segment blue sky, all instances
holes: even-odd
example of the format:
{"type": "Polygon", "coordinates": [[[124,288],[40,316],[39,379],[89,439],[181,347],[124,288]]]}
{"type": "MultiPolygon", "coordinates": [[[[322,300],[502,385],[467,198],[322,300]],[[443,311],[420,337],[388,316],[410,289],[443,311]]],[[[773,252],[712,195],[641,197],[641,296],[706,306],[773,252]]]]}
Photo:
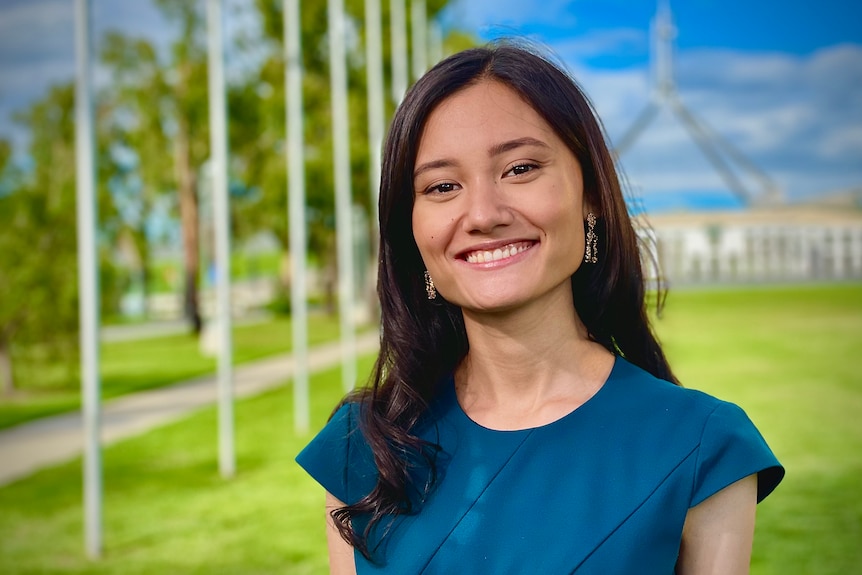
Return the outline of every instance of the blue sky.
{"type": "MultiPolygon", "coordinates": [[[[862,188],[862,3],[837,0],[679,0],[671,2],[676,26],[675,77],[680,98],[693,113],[766,172],[791,200],[821,196],[837,191],[862,188]]],[[[656,7],[655,0],[455,0],[446,11],[443,25],[467,28],[482,37],[525,35],[546,44],[561,57],[591,98],[612,141],[623,133],[650,98],[649,29],[656,7]]],[[[0,5],[0,136],[12,133],[9,116],[54,82],[71,79],[73,72],[72,0],[1,0],[0,5]]],[[[621,160],[632,190],[651,208],[677,208],[736,205],[734,198],[677,120],[664,111],[621,160]]],[[[95,31],[116,28],[164,39],[169,33],[148,1],[93,0],[95,31]]],[[[229,0],[236,6],[250,0],[229,0]]]]}
{"type": "MultiPolygon", "coordinates": [[[[703,48],[729,48],[746,51],[778,51],[805,54],[834,43],[862,41],[862,8],[859,3],[842,0],[801,1],[751,0],[678,0],[670,3],[678,24],[684,31],[677,43],[680,49],[703,48]]],[[[543,7],[528,11],[523,9],[527,2],[462,0],[453,4],[454,10],[467,19],[472,28],[485,28],[500,24],[514,27],[526,34],[535,34],[552,43],[594,32],[620,29],[642,30],[656,11],[656,2],[639,0],[550,0],[534,5],[543,7]]],[[[608,54],[608,62],[612,64],[615,55],[608,54]]]]}

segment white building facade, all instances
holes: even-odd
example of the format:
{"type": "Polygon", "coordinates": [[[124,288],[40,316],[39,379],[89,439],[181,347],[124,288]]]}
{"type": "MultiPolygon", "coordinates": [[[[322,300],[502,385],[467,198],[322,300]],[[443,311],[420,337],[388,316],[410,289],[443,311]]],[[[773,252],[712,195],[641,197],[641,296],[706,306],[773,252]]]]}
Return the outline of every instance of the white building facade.
{"type": "MultiPolygon", "coordinates": [[[[659,263],[661,276],[672,284],[712,284],[802,281],[833,281],[862,280],[862,209],[802,206],[786,206],[742,211],[663,214],[638,219],[642,239],[659,263]]],[[[659,275],[654,266],[648,265],[650,275],[654,278],[659,275]]]]}

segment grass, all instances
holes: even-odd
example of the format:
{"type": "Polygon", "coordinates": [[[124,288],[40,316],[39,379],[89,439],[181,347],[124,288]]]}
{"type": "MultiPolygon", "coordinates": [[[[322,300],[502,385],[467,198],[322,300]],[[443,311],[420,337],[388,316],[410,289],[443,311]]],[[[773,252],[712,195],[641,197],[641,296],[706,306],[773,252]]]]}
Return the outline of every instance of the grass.
{"type": "MultiPolygon", "coordinates": [[[[292,461],[311,436],[293,434],[290,387],[285,387],[237,404],[238,477],[226,482],[217,476],[216,411],[208,408],[184,420],[105,450],[105,557],[97,563],[83,558],[80,460],[52,468],[0,489],[0,572],[14,574],[45,573],[279,573],[306,574],[327,572],[322,517],[322,492],[292,461]]],[[[862,421],[862,382],[854,363],[862,346],[862,285],[674,292],[658,328],[678,375],[687,386],[699,388],[743,405],[787,468],[787,478],[759,508],[752,568],[753,575],[834,575],[859,572],[862,535],[862,421]]],[[[320,427],[341,393],[337,369],[312,379],[312,427],[320,427]]],[[[360,368],[367,372],[371,362],[367,358],[360,368]]]]}
{"type": "Polygon", "coordinates": [[[751,573],[761,575],[858,573],[862,567],[862,490],[859,483],[862,476],[862,382],[856,362],[862,349],[862,285],[847,285],[827,287],[794,287],[715,292],[672,292],[664,319],[657,325],[679,378],[686,384],[740,404],[756,423],[787,470],[787,476],[776,492],[760,505],[751,573]]]}
{"type": "MultiPolygon", "coordinates": [[[[292,462],[296,454],[311,436],[294,434],[290,388],[283,387],[258,397],[238,402],[236,407],[237,477],[226,482],[217,475],[216,412],[210,408],[181,421],[104,450],[105,515],[105,559],[95,563],[83,558],[80,460],[50,469],[0,490],[0,572],[12,574],[41,573],[120,573],[127,575],[150,573],[276,573],[307,574],[327,572],[322,517],[322,491],[292,462]]],[[[316,375],[312,380],[312,426],[319,429],[342,392],[338,369],[316,375]]],[[[367,372],[372,364],[366,357],[359,366],[367,372]]]]}
{"type": "MultiPolygon", "coordinates": [[[[177,334],[132,341],[105,342],[101,347],[101,381],[103,398],[108,399],[128,393],[161,386],[215,371],[216,358],[203,356],[199,348],[198,339],[190,334],[177,334]]],[[[39,382],[68,378],[69,374],[58,373],[60,367],[41,364],[32,369],[19,373],[19,379],[28,383],[23,390],[10,398],[0,397],[0,429],[5,428],[37,418],[78,408],[80,404],[80,392],[77,386],[46,387],[39,382]]],[[[234,345],[234,363],[239,364],[290,351],[292,339],[290,319],[281,315],[265,322],[235,327],[233,331],[234,345]]],[[[337,317],[314,315],[310,318],[309,343],[313,345],[337,339],[339,330],[337,317]]]]}

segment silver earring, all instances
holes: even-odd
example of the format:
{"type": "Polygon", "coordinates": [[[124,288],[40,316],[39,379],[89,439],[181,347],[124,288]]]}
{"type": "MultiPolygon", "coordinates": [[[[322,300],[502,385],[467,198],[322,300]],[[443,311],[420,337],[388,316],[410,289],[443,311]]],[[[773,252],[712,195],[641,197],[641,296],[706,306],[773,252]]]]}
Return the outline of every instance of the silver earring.
{"type": "Polygon", "coordinates": [[[597,236],[595,232],[595,227],[597,220],[596,216],[590,211],[587,216],[587,224],[588,228],[586,234],[584,262],[589,263],[597,264],[597,236]]]}
{"type": "Polygon", "coordinates": [[[436,287],[431,277],[429,272],[426,270],[424,273],[425,287],[428,300],[435,300],[437,296],[437,292],[436,287]]]}

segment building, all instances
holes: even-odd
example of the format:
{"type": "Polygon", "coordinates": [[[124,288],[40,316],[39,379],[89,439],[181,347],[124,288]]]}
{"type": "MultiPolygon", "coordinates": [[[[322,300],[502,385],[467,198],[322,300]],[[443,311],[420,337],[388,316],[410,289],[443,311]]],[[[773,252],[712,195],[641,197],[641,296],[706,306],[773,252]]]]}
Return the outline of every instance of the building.
{"type": "MultiPolygon", "coordinates": [[[[650,215],[647,219],[637,218],[642,237],[654,260],[657,256],[662,277],[673,285],[808,281],[862,280],[862,210],[856,205],[820,205],[788,205],[719,212],[696,212],[650,215]]],[[[660,276],[650,262],[647,267],[653,278],[660,276]]]]}

